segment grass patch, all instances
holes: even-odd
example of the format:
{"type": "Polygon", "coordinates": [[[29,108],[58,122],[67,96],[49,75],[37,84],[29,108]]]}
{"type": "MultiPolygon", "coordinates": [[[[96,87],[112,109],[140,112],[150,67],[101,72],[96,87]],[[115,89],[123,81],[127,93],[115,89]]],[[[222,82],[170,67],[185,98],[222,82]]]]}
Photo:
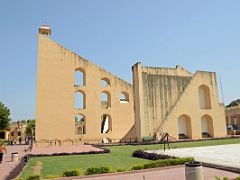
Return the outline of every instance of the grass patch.
{"type": "MultiPolygon", "coordinates": [[[[38,161],[42,161],[41,177],[45,178],[48,176],[53,174],[57,176],[62,176],[62,174],[65,170],[74,169],[81,169],[80,175],[84,175],[84,172],[89,168],[99,166],[110,166],[114,172],[120,169],[125,169],[129,170],[132,166],[154,162],[151,160],[144,159],[132,157],[132,153],[136,150],[141,149],[148,150],[163,149],[163,145],[159,144],[155,144],[153,145],[147,145],[133,146],[129,145],[125,146],[119,146],[105,147],[112,151],[108,154],[81,155],[65,156],[43,157],[39,157],[31,158],[28,165],[22,173],[21,178],[25,178],[28,176],[33,174],[34,167],[38,161]]],[[[236,144],[240,143],[240,138],[235,138],[233,139],[214,140],[206,141],[184,142],[180,143],[176,143],[170,144],[171,148],[179,148],[196,147],[217,145],[232,144],[236,144]]]]}
{"type": "Polygon", "coordinates": [[[10,144],[10,141],[6,140],[0,140],[0,143],[4,143],[2,144],[6,145],[10,144]]]}

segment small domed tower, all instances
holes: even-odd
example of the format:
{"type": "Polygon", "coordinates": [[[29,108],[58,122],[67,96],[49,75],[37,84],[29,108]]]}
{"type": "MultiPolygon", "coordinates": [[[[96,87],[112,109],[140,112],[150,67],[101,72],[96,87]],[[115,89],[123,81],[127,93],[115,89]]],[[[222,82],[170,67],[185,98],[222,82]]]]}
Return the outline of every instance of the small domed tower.
{"type": "Polygon", "coordinates": [[[46,23],[42,25],[39,29],[39,34],[44,34],[42,35],[50,36],[51,34],[51,29],[46,23]]]}

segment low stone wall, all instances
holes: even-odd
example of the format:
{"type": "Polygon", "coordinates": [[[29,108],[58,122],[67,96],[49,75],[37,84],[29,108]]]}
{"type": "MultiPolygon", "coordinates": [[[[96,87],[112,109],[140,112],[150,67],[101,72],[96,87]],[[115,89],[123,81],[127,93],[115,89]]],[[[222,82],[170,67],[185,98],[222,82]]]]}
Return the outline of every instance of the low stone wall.
{"type": "Polygon", "coordinates": [[[81,139],[75,140],[71,139],[61,140],[58,139],[50,140],[45,139],[37,141],[33,144],[37,147],[44,147],[61,146],[68,146],[81,145],[90,144],[88,145],[95,144],[103,144],[120,143],[135,143],[137,142],[137,138],[125,138],[123,139],[108,139],[109,141],[109,143],[103,143],[102,140],[98,139],[81,139]]]}
{"type": "MultiPolygon", "coordinates": [[[[134,142],[118,143],[114,143],[102,144],[104,143],[98,144],[90,144],[96,147],[107,146],[116,146],[133,145],[135,146],[140,145],[147,145],[160,144],[164,144],[164,142],[163,141],[159,142],[161,141],[152,141],[148,142],[134,142]]],[[[169,144],[172,144],[182,142],[192,142],[205,141],[216,140],[231,139],[240,138],[240,136],[226,136],[228,137],[216,138],[212,138],[196,139],[183,139],[179,140],[169,141],[169,144]]],[[[166,141],[165,142],[166,144],[166,141]]]]}

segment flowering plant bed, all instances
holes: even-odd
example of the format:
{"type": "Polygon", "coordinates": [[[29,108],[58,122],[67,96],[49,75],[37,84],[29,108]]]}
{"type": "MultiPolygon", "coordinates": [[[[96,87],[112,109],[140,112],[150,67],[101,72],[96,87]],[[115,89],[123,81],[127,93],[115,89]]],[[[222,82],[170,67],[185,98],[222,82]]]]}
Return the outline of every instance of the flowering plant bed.
{"type": "Polygon", "coordinates": [[[159,154],[153,153],[148,153],[142,150],[137,150],[133,152],[132,156],[135,157],[148,159],[153,160],[168,159],[175,159],[177,158],[172,156],[159,154]]]}

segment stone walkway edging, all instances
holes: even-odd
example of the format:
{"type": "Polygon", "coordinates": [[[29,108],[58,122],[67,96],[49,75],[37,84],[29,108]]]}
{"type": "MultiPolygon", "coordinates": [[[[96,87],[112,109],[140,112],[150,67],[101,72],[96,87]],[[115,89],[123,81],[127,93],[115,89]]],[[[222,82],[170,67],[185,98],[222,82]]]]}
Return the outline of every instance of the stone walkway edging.
{"type": "Polygon", "coordinates": [[[232,167],[226,166],[214,164],[209,163],[201,162],[204,167],[214,168],[217,169],[231,172],[240,174],[240,168],[237,168],[235,167],[236,168],[232,167]]]}
{"type": "Polygon", "coordinates": [[[18,177],[18,176],[22,171],[25,167],[27,163],[27,160],[28,158],[26,154],[25,156],[21,157],[20,161],[19,161],[9,174],[5,179],[6,180],[11,180],[18,177]]]}

